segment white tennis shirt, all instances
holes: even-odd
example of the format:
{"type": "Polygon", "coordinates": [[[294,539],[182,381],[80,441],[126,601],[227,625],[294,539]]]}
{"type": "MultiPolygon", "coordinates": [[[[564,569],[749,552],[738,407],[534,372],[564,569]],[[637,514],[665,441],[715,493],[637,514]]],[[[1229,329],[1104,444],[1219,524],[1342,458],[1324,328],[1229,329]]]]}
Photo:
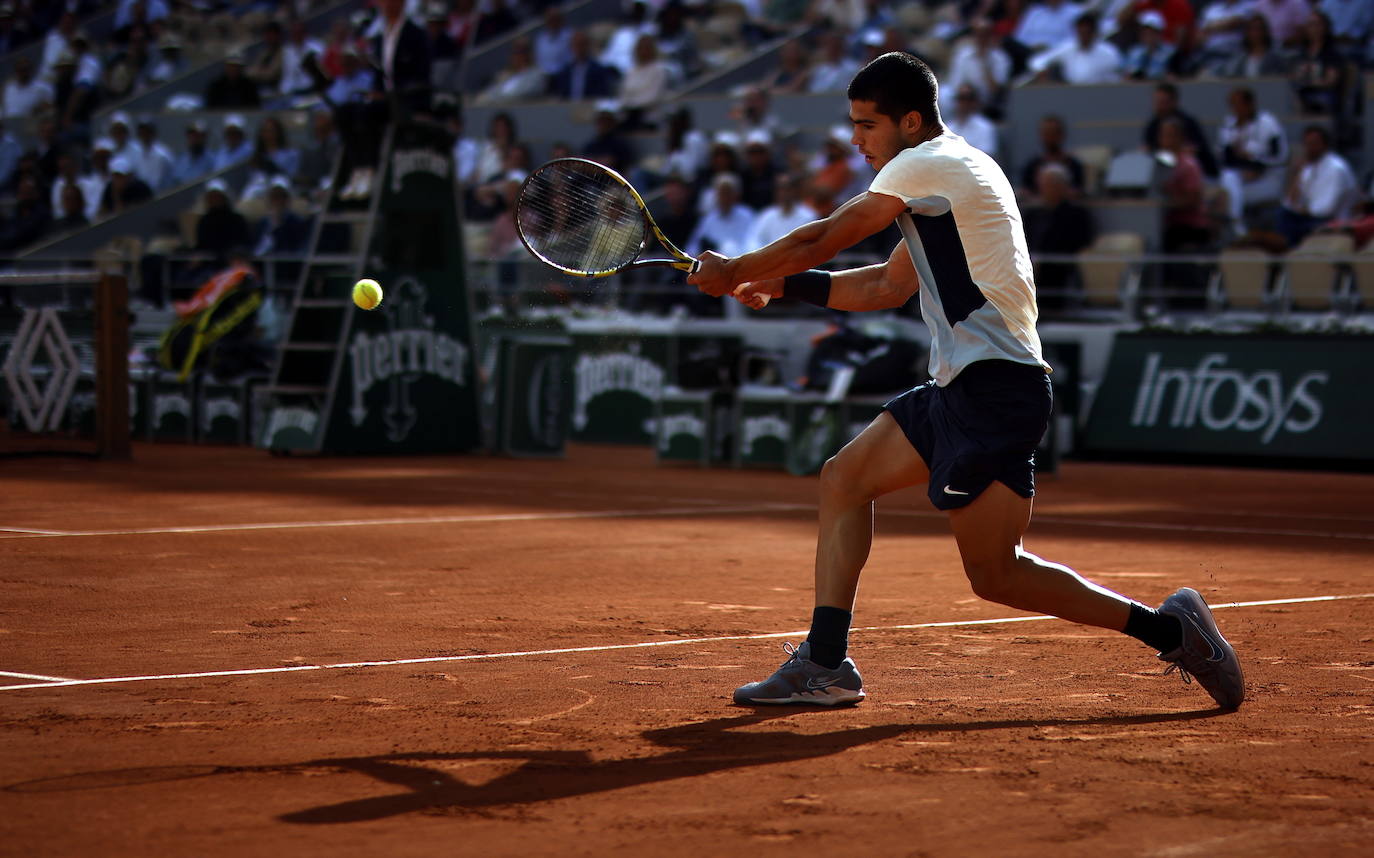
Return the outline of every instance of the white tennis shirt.
{"type": "Polygon", "coordinates": [[[877,174],[868,190],[899,198],[908,209],[896,219],[920,279],[919,303],[932,337],[929,360],[930,375],[943,387],[970,363],[994,358],[1050,368],[1044,360],[1036,325],[1038,316],[1031,261],[1014,192],[1003,171],[992,158],[949,131],[900,153],[877,174]]]}

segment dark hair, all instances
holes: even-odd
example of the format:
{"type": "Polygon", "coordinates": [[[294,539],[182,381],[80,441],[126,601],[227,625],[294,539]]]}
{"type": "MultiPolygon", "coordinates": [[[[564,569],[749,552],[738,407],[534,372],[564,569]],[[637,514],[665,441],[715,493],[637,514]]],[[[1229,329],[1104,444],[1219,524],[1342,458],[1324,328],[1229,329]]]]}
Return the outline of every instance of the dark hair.
{"type": "Polygon", "coordinates": [[[920,114],[924,125],[938,124],[940,117],[938,102],[938,84],[934,73],[924,61],[907,52],[895,51],[878,56],[857,72],[848,87],[847,96],[850,101],[870,101],[875,103],[877,112],[898,121],[908,113],[914,111],[920,114]]]}
{"type": "Polygon", "coordinates": [[[1246,87],[1237,87],[1232,90],[1232,95],[1239,97],[1247,104],[1252,107],[1256,106],[1256,98],[1253,90],[1246,87]]]}
{"type": "Polygon", "coordinates": [[[1322,138],[1327,148],[1331,146],[1331,135],[1328,129],[1320,125],[1314,124],[1309,124],[1303,130],[1303,137],[1309,134],[1317,134],[1322,138]]]}
{"type": "Polygon", "coordinates": [[[1155,86],[1156,91],[1166,94],[1177,100],[1179,96],[1179,92],[1177,86],[1169,82],[1161,82],[1155,86]]]}

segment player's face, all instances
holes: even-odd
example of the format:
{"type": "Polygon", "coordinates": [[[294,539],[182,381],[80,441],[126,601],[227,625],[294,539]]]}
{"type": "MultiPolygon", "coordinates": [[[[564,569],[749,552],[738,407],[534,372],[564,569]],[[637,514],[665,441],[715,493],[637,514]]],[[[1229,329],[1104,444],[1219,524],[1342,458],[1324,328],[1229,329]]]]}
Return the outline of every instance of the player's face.
{"type": "Polygon", "coordinates": [[[899,122],[884,114],[878,112],[876,102],[851,100],[850,117],[853,128],[851,142],[874,168],[880,170],[899,153],[916,142],[920,123],[919,113],[910,112],[899,122]]]}

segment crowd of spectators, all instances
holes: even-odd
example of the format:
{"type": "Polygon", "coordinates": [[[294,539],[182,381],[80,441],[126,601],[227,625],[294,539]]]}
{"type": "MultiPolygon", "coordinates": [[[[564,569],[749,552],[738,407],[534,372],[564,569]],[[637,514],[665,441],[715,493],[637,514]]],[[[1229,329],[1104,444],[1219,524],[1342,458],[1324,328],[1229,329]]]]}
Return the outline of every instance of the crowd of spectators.
{"type": "MultiPolygon", "coordinates": [[[[1042,82],[1086,84],[1141,80],[1157,82],[1154,115],[1142,118],[1141,148],[1159,156],[1163,251],[1216,247],[1254,232],[1256,212],[1270,215],[1260,226],[1289,247],[1316,230],[1359,221],[1360,182],[1341,154],[1357,103],[1356,72],[1374,63],[1374,5],[1364,0],[968,0],[944,4],[857,0],[755,0],[726,6],[678,0],[627,3],[619,20],[590,27],[570,26],[558,5],[544,0],[382,0],[315,33],[305,24],[312,2],[120,0],[109,39],[93,40],[78,24],[96,5],[27,3],[0,3],[0,48],[42,43],[36,58],[17,57],[0,101],[0,192],[15,201],[0,227],[0,249],[13,250],[121,212],[165,191],[241,164],[246,178],[220,184],[197,205],[207,211],[252,209],[254,218],[234,235],[263,252],[299,252],[306,241],[300,201],[319,200],[339,151],[353,168],[343,195],[367,193],[385,96],[398,94],[449,124],[469,219],[486,224],[485,253],[518,253],[509,207],[533,157],[510,115],[499,112],[485,129],[466,128],[456,106],[430,100],[431,70],[532,20],[542,24],[510,41],[507,64],[487,80],[470,81],[466,101],[497,106],[536,98],[594,102],[591,127],[538,152],[592,157],[626,173],[642,188],[657,191],[670,238],[689,251],[741,249],[831,208],[865,186],[869,170],[849,144],[847,128],[800,135],[780,124],[769,108],[769,94],[841,92],[860,65],[885,50],[907,50],[927,58],[941,78],[941,106],[948,126],[997,158],[1009,91],[1042,82]],[[181,107],[223,112],[182,122],[185,139],[159,140],[157,117],[115,112],[96,120],[97,110],[186,69],[181,24],[188,8],[251,22],[252,50],[227,52],[222,73],[181,107]],[[783,42],[773,67],[742,93],[727,127],[694,128],[690,112],[672,105],[671,92],[709,68],[727,20],[732,41],[753,46],[802,26],[806,34],[783,42]],[[1178,86],[1203,78],[1235,80],[1228,115],[1215,133],[1179,109],[1178,86]],[[1288,75],[1298,106],[1314,120],[1290,156],[1287,131],[1271,105],[1257,104],[1246,78],[1288,75]],[[25,145],[16,130],[32,129],[25,145]]],[[[1076,253],[1095,235],[1089,202],[1101,183],[1072,153],[1066,120],[1049,115],[1040,122],[1041,152],[1007,168],[1022,196],[1033,251],[1076,253]]],[[[188,249],[215,251],[197,237],[188,249]]]]}

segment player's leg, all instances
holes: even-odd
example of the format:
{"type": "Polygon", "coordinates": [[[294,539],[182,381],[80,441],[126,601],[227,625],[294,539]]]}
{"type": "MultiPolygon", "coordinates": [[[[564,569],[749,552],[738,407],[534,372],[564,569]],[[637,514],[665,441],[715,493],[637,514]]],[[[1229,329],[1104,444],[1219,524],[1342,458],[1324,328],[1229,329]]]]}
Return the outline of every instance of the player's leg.
{"type": "Polygon", "coordinates": [[[950,520],[970,584],[980,597],[1023,610],[1057,616],[1070,621],[1124,632],[1159,650],[1161,659],[1197,679],[1221,707],[1236,708],[1244,699],[1244,680],[1238,658],[1218,629],[1201,595],[1186,587],[1172,594],[1156,611],[1086,579],[1068,567],[1041,558],[1023,549],[1022,537],[1029,522],[1032,500],[1018,495],[1001,482],[994,482],[969,505],[950,511],[950,520]]]}
{"type": "Polygon", "coordinates": [[[884,411],[867,428],[826,463],[821,472],[819,484],[819,530],[815,567],[815,604],[852,611],[860,574],[870,552],[873,532],[874,500],[887,493],[926,482],[930,478],[926,464],[890,414],[884,411]]]}
{"type": "Polygon", "coordinates": [[[928,471],[924,461],[889,413],[885,412],[823,466],[820,481],[819,526],[815,569],[816,599],[811,630],[806,641],[794,650],[788,645],[789,659],[771,677],[735,690],[734,701],[743,704],[810,704],[831,705],[857,702],[865,697],[861,677],[852,661],[846,657],[847,638],[859,576],[868,557],[873,533],[873,500],[884,494],[928,480],[928,471]]]}
{"type": "Polygon", "coordinates": [[[969,505],[949,511],[950,521],[967,575],[975,593],[982,598],[1022,610],[1051,614],[1073,622],[1121,631],[1126,627],[1132,602],[1123,596],[1089,581],[1068,567],[1046,561],[1022,548],[1022,538],[1030,519],[1033,499],[1020,497],[1001,482],[994,482],[969,505]]]}

